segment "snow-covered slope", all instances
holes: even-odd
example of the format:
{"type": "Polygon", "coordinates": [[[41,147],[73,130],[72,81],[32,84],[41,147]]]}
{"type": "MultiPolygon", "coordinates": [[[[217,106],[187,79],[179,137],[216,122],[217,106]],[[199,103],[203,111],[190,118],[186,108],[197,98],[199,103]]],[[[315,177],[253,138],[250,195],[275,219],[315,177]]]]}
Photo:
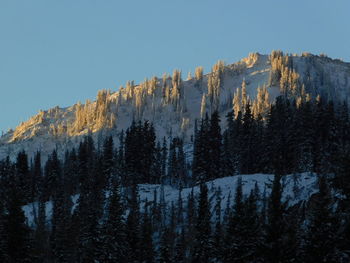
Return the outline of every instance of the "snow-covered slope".
{"type": "MultiPolygon", "coordinates": [[[[270,195],[274,175],[264,174],[253,174],[251,175],[244,175],[220,178],[207,182],[209,200],[211,200],[211,209],[214,209],[216,193],[220,188],[222,201],[221,202],[221,209],[223,214],[227,204],[229,199],[232,206],[238,178],[242,178],[242,185],[243,195],[247,197],[257,184],[262,198],[265,192],[266,197],[270,195]]],[[[317,178],[316,174],[310,173],[303,173],[299,174],[288,175],[282,178],[283,191],[282,200],[292,206],[300,202],[307,201],[317,190],[317,178]]],[[[168,208],[170,208],[172,203],[177,204],[179,196],[179,190],[171,187],[172,186],[166,186],[162,189],[162,185],[144,184],[139,185],[140,205],[140,209],[144,208],[145,201],[152,202],[154,199],[154,193],[157,192],[157,203],[161,200],[162,191],[164,194],[164,200],[168,208]]],[[[34,218],[38,208],[36,202],[23,207],[24,212],[30,226],[34,226],[35,222],[34,218]]],[[[198,196],[199,192],[199,186],[192,188],[184,188],[181,192],[181,198],[185,207],[189,196],[193,190],[195,196],[198,196]]],[[[46,203],[46,214],[48,222],[52,216],[52,202],[50,201],[46,203]]],[[[79,195],[72,196],[73,206],[73,210],[76,206],[79,195]]]]}
{"type": "Polygon", "coordinates": [[[184,82],[180,77],[180,72],[174,72],[173,76],[155,77],[138,85],[129,82],[125,88],[120,88],[117,92],[99,91],[96,101],[88,101],[84,104],[78,103],[70,107],[64,108],[56,107],[39,113],[13,130],[9,131],[0,138],[0,159],[8,155],[13,158],[22,149],[27,151],[31,155],[38,150],[45,156],[55,148],[60,152],[77,144],[83,135],[90,133],[94,136],[97,142],[101,141],[105,134],[110,134],[116,137],[121,130],[130,126],[132,120],[148,120],[154,123],[158,137],[181,136],[188,143],[193,132],[195,119],[199,119],[206,112],[210,113],[217,108],[223,119],[225,114],[233,107],[237,109],[243,109],[244,104],[250,101],[253,105],[253,112],[264,114],[267,108],[281,92],[296,98],[303,99],[320,95],[329,99],[350,101],[350,64],[323,56],[317,56],[309,54],[297,55],[284,55],[280,52],[274,52],[270,55],[263,55],[254,53],[236,63],[225,66],[221,63],[216,64],[209,74],[203,75],[197,74],[184,82]]]}

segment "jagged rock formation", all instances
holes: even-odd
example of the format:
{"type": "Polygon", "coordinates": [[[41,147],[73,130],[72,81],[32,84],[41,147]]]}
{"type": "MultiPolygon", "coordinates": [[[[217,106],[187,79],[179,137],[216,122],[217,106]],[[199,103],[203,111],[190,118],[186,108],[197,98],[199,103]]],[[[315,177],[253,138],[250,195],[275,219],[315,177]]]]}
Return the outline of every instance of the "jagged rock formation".
{"type": "Polygon", "coordinates": [[[274,51],[269,55],[254,53],[234,64],[226,65],[221,61],[214,65],[210,73],[204,75],[202,66],[197,68],[193,78],[190,74],[187,81],[182,80],[181,71],[175,70],[172,76],[165,75],[161,78],[154,77],[136,86],[132,80],[115,92],[103,90],[98,92],[97,99],[93,102],[87,100],[85,104],[79,103],[67,108],[56,107],[39,113],[13,130],[9,131],[0,138],[0,159],[8,155],[14,157],[22,148],[31,154],[40,149],[44,156],[55,148],[62,151],[77,144],[82,136],[89,133],[96,137],[97,141],[105,134],[111,134],[116,137],[120,131],[129,127],[132,121],[147,120],[153,122],[159,139],[163,137],[180,136],[188,143],[193,132],[195,120],[218,109],[222,117],[230,110],[243,111],[247,103],[251,104],[254,116],[264,118],[268,111],[270,105],[279,94],[294,99],[299,103],[303,100],[309,100],[321,96],[329,100],[349,102],[350,96],[350,64],[329,58],[324,55],[317,56],[306,53],[299,55],[284,54],[280,51],[274,51]]]}

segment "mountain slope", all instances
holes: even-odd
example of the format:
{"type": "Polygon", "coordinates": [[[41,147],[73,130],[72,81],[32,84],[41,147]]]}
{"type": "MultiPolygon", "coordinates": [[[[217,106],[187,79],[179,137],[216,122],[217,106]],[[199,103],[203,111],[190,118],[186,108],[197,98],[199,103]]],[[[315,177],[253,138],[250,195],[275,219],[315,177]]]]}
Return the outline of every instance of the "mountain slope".
{"type": "MultiPolygon", "coordinates": [[[[210,181],[206,183],[209,190],[209,200],[212,200],[212,205],[211,209],[214,209],[214,202],[217,191],[220,190],[221,194],[221,210],[223,215],[228,201],[231,206],[234,202],[234,199],[238,178],[242,179],[243,196],[248,197],[251,191],[254,190],[255,184],[258,188],[262,196],[265,191],[266,197],[270,195],[274,175],[266,174],[252,174],[250,175],[241,175],[221,178],[210,181]]],[[[318,191],[317,180],[317,175],[312,173],[302,173],[300,174],[288,175],[283,178],[283,194],[282,198],[284,202],[288,202],[289,207],[299,203],[308,201],[311,196],[318,191]]],[[[140,209],[144,208],[146,202],[150,203],[154,201],[155,192],[157,195],[157,202],[162,199],[162,185],[146,184],[139,184],[140,205],[140,209]]],[[[170,186],[166,185],[163,190],[164,194],[164,198],[167,208],[170,208],[171,203],[177,203],[179,196],[179,190],[170,186]]],[[[23,207],[25,214],[30,226],[35,226],[34,217],[38,210],[37,203],[32,203],[23,207]]],[[[186,206],[189,195],[191,194],[192,188],[184,188],[181,192],[181,198],[185,206],[186,206]]],[[[50,220],[52,216],[52,201],[48,201],[46,204],[46,217],[50,220]]],[[[73,206],[73,210],[77,203],[79,195],[72,196],[73,206]]],[[[193,188],[194,195],[198,195],[200,190],[198,185],[193,188]]]]}
{"type": "Polygon", "coordinates": [[[277,96],[282,95],[301,101],[315,98],[319,95],[327,99],[342,101],[350,101],[350,64],[323,56],[317,56],[306,53],[299,55],[285,55],[279,51],[275,51],[268,55],[262,55],[254,53],[234,64],[226,65],[219,61],[212,69],[210,73],[203,75],[202,70],[197,68],[194,76],[185,81],[182,80],[180,71],[174,71],[172,77],[166,75],[161,78],[154,77],[138,85],[128,82],[125,88],[121,87],[116,93],[104,90],[99,92],[95,101],[88,101],[84,104],[78,103],[70,107],[64,108],[55,107],[46,111],[41,111],[35,116],[20,125],[14,130],[9,131],[0,138],[0,159],[9,155],[13,158],[22,148],[31,155],[37,150],[41,150],[44,156],[56,148],[60,152],[77,144],[83,135],[90,133],[94,136],[97,142],[107,134],[117,137],[121,130],[127,129],[133,120],[148,120],[154,124],[158,138],[174,136],[181,136],[185,141],[189,142],[194,129],[195,120],[215,110],[219,111],[223,120],[226,113],[233,108],[237,114],[239,110],[244,111],[246,103],[250,103],[255,117],[259,114],[263,117],[267,113],[269,106],[277,96]]]}

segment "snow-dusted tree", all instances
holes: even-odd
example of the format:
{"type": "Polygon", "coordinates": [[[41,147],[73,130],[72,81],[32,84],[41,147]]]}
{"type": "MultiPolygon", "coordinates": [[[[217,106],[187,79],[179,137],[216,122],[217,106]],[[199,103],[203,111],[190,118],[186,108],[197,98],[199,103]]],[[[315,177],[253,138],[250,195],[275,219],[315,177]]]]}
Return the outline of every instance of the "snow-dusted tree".
{"type": "Polygon", "coordinates": [[[143,115],[145,98],[144,93],[146,89],[145,90],[146,85],[144,82],[142,85],[142,88],[135,91],[134,100],[134,104],[136,113],[135,120],[141,120],[143,115]]]}
{"type": "Polygon", "coordinates": [[[184,98],[183,97],[183,86],[181,76],[181,71],[179,70],[174,70],[172,78],[171,100],[171,101],[175,108],[175,111],[180,112],[181,110],[181,103],[180,99],[184,98]]]}
{"type": "Polygon", "coordinates": [[[148,88],[148,93],[149,95],[153,95],[157,89],[158,85],[158,81],[157,77],[153,76],[151,79],[150,81],[149,79],[148,88]]]}
{"type": "Polygon", "coordinates": [[[127,96],[127,100],[129,101],[133,98],[134,94],[134,87],[135,89],[134,81],[129,81],[126,83],[126,87],[125,91],[127,96]]]}
{"type": "Polygon", "coordinates": [[[242,88],[241,99],[242,104],[242,108],[245,109],[248,102],[248,98],[246,88],[246,83],[245,79],[243,79],[241,87],[242,88]]]}
{"type": "Polygon", "coordinates": [[[237,88],[235,93],[234,94],[233,101],[232,105],[233,103],[233,110],[235,114],[235,116],[233,117],[237,118],[238,113],[241,112],[242,112],[242,108],[241,95],[241,89],[239,88],[237,88]]]}
{"type": "Polygon", "coordinates": [[[269,94],[265,85],[261,86],[263,87],[258,87],[257,90],[257,96],[253,103],[252,110],[252,111],[254,118],[258,118],[258,116],[260,116],[264,119],[265,119],[268,113],[270,106],[269,98],[269,94]]]}
{"type": "Polygon", "coordinates": [[[195,79],[196,81],[194,85],[196,87],[200,90],[203,91],[202,87],[203,81],[203,68],[204,67],[200,66],[195,69],[195,79]]]}
{"type": "MultiPolygon", "coordinates": [[[[225,70],[225,65],[224,61],[220,60],[212,67],[212,72],[217,72],[218,74],[219,79],[220,77],[221,84],[223,84],[223,77],[225,70]]],[[[222,88],[222,85],[221,86],[222,88]]]]}
{"type": "Polygon", "coordinates": [[[205,116],[205,115],[207,112],[206,97],[207,97],[205,93],[203,93],[201,103],[201,105],[200,116],[202,120],[205,116]]]}
{"type": "Polygon", "coordinates": [[[195,71],[195,79],[198,81],[202,81],[203,77],[203,68],[204,67],[200,66],[196,68],[195,71]]]}
{"type": "Polygon", "coordinates": [[[210,104],[210,108],[211,112],[213,112],[218,109],[220,101],[220,72],[218,71],[213,71],[208,77],[208,96],[210,104]]]}
{"type": "Polygon", "coordinates": [[[192,76],[191,71],[189,71],[187,77],[186,81],[187,79],[187,81],[192,79],[192,76]]]}

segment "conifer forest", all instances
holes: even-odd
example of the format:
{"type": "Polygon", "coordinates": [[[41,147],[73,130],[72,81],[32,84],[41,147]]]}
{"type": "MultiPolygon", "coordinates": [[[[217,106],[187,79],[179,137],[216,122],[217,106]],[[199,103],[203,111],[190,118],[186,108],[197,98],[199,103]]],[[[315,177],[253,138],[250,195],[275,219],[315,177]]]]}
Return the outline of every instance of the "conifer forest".
{"type": "Polygon", "coordinates": [[[196,121],[191,139],[193,147],[190,151],[180,136],[158,138],[151,121],[135,121],[115,139],[111,136],[106,136],[101,144],[97,144],[91,135],[86,135],[78,145],[60,154],[54,149],[44,161],[39,150],[31,157],[24,151],[20,151],[14,159],[7,157],[0,162],[0,262],[218,262],[350,262],[350,127],[349,110],[347,104],[319,98],[297,101],[282,95],[269,108],[265,116],[254,116],[249,102],[238,112],[232,110],[222,117],[216,110],[196,121]],[[313,194],[306,199],[291,203],[282,196],[286,190],[285,177],[292,176],[296,182],[303,173],[313,174],[316,178],[313,194]],[[255,183],[249,192],[243,191],[244,179],[259,173],[272,175],[265,185],[255,183]],[[228,197],[220,187],[215,187],[215,182],[225,177],[237,178],[228,197]],[[153,196],[148,201],[139,188],[151,186],[158,186],[147,196],[153,196]],[[169,201],[166,189],[171,189],[177,196],[169,201]],[[25,209],[32,209],[30,222],[25,214],[25,209]]]}
{"type": "Polygon", "coordinates": [[[0,263],[350,263],[350,0],[237,1],[227,0],[186,1],[56,0],[0,0],[0,263]]]}

